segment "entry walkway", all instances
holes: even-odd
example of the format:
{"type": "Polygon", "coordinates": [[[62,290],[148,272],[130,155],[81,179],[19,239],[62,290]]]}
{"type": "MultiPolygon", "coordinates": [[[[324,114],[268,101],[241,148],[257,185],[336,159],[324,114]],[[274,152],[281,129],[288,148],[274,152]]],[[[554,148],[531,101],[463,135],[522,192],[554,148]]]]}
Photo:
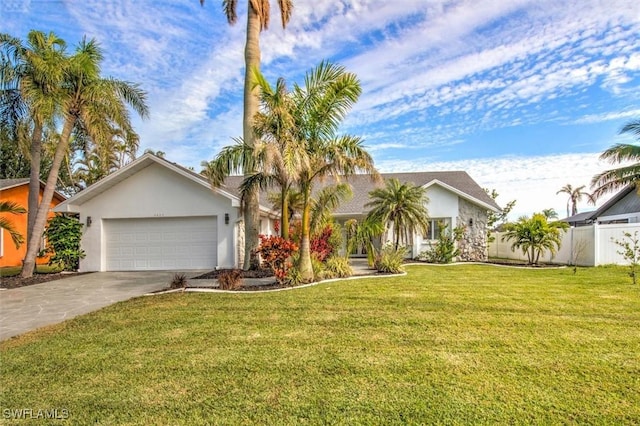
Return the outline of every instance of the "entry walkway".
{"type": "MultiPolygon", "coordinates": [[[[96,272],[14,289],[0,290],[0,341],[44,326],[61,322],[79,315],[94,311],[106,306],[167,287],[175,272],[159,271],[149,272],[96,272]]],[[[190,271],[185,274],[191,277],[202,273],[204,271],[190,271]]]]}

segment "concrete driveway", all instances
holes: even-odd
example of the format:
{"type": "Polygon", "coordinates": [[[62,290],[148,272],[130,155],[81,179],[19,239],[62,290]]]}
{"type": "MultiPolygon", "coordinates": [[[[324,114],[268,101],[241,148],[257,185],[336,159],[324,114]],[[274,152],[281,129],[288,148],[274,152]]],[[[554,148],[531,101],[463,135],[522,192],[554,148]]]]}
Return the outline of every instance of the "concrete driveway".
{"type": "MultiPolygon", "coordinates": [[[[106,306],[167,287],[176,271],[152,271],[148,272],[99,272],[81,275],[10,290],[0,290],[0,341],[40,327],[61,322],[79,315],[94,311],[106,306]]],[[[190,278],[197,275],[203,271],[189,271],[184,273],[190,278]]]]}

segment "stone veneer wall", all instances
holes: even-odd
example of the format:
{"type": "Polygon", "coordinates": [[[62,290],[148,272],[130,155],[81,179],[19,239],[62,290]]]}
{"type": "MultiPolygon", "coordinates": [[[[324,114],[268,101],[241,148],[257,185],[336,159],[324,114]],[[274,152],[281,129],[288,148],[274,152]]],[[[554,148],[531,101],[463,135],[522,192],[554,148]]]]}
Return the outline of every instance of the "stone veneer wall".
{"type": "Polygon", "coordinates": [[[488,258],[487,241],[486,232],[488,211],[461,198],[459,198],[459,208],[457,220],[458,225],[465,225],[465,235],[462,240],[458,242],[458,247],[461,253],[458,260],[465,261],[486,261],[488,258]],[[473,226],[469,226],[469,219],[473,219],[473,226]]]}

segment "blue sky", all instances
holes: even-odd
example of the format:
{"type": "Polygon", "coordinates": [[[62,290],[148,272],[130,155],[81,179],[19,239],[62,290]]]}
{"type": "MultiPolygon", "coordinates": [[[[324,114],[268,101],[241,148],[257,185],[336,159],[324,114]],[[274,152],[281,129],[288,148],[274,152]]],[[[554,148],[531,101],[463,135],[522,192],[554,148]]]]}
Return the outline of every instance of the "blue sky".
{"type": "MultiPolygon", "coordinates": [[[[346,132],[363,137],[380,171],[465,170],[483,186],[498,190],[501,204],[518,199],[513,217],[552,207],[563,215],[567,197],[555,194],[564,184],[587,185],[594,174],[612,166],[598,160],[599,153],[614,143],[634,140],[617,134],[623,124],[640,116],[640,3],[636,0],[502,0],[404,0],[393,2],[382,0],[295,0],[291,22],[285,31],[280,27],[278,3],[273,0],[271,27],[261,35],[263,72],[271,82],[284,76],[288,83],[301,82],[303,74],[324,59],[341,64],[359,76],[364,93],[342,128],[346,132]]],[[[220,0],[209,0],[200,8],[199,1],[101,0],[69,1],[45,0],[4,0],[0,6],[0,30],[23,39],[30,29],[55,32],[73,46],[84,36],[98,39],[106,54],[102,74],[141,84],[149,94],[150,120],[134,122],[141,137],[141,147],[164,151],[168,159],[199,170],[200,161],[209,159],[241,133],[244,35],[247,1],[239,1],[239,23],[229,27],[222,12],[220,0]]],[[[582,202],[580,211],[593,208],[582,202]]]]}

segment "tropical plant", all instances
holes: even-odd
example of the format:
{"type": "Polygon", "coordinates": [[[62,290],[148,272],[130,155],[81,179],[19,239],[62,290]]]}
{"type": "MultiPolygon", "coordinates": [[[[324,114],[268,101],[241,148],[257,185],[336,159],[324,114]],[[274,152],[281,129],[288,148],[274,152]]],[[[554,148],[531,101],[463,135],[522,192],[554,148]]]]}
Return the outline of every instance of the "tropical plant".
{"type": "MultiPolygon", "coordinates": [[[[512,200],[505,205],[499,212],[488,211],[487,216],[487,243],[495,242],[495,237],[492,233],[502,225],[506,223],[508,215],[512,211],[516,204],[516,200],[512,200]]],[[[484,190],[495,202],[499,195],[495,189],[489,190],[488,188],[484,188],[484,190]]]]}
{"type": "Polygon", "coordinates": [[[634,285],[637,284],[638,267],[640,266],[640,238],[636,230],[632,235],[630,232],[624,231],[622,239],[618,239],[610,238],[614,243],[622,249],[617,251],[617,253],[623,256],[629,263],[630,270],[629,275],[632,279],[634,285]]]}
{"type": "Polygon", "coordinates": [[[326,260],[325,265],[325,278],[345,278],[349,277],[353,274],[353,270],[350,264],[348,257],[344,256],[339,256],[333,255],[326,260]]]}
{"type": "Polygon", "coordinates": [[[407,253],[407,248],[402,246],[396,248],[394,244],[386,243],[376,255],[375,267],[379,272],[390,273],[400,273],[404,271],[403,266],[404,260],[407,253]]]}
{"type": "Polygon", "coordinates": [[[454,227],[453,232],[448,230],[448,224],[440,223],[439,226],[440,232],[437,240],[430,249],[422,252],[418,255],[418,259],[433,263],[437,263],[442,264],[451,263],[453,259],[460,255],[460,251],[457,247],[457,243],[464,237],[465,228],[461,226],[454,227]]]}
{"type": "Polygon", "coordinates": [[[242,270],[238,269],[227,269],[222,271],[218,274],[217,278],[219,289],[224,290],[237,290],[242,286],[243,282],[243,277],[242,270]]]}
{"type": "MultiPolygon", "coordinates": [[[[0,217],[0,232],[4,229],[9,233],[14,244],[17,250],[21,246],[24,241],[24,236],[17,230],[13,224],[8,218],[4,217],[0,217]]],[[[26,213],[26,209],[14,202],[8,201],[0,201],[0,214],[4,214],[4,213],[16,215],[26,213]]]]}
{"type": "MultiPolygon", "coordinates": [[[[259,37],[261,31],[268,28],[270,17],[270,0],[248,0],[247,5],[247,12],[246,41],[244,53],[245,57],[245,77],[244,82],[243,143],[252,149],[255,145],[255,136],[253,126],[253,121],[259,109],[259,95],[253,77],[260,68],[260,52],[259,37]]],[[[244,269],[256,268],[259,266],[255,252],[259,244],[259,204],[257,188],[253,188],[245,194],[244,203],[248,206],[244,210],[245,242],[245,262],[244,269]]],[[[223,10],[229,24],[234,24],[237,20],[237,0],[222,0],[223,10]]],[[[282,25],[284,29],[290,19],[293,6],[292,0],[278,0],[282,25]]],[[[255,172],[248,161],[243,169],[244,176],[249,176],[255,172]]],[[[204,5],[204,0],[200,0],[200,4],[204,5]]]]}
{"type": "Polygon", "coordinates": [[[73,271],[79,269],[79,260],[85,257],[84,251],[80,248],[80,244],[82,236],[82,225],[77,218],[57,214],[49,220],[44,235],[46,236],[47,244],[46,252],[51,255],[48,265],[58,265],[62,270],[73,271]]]}
{"type": "Polygon", "coordinates": [[[372,158],[365,149],[360,138],[349,135],[337,136],[338,127],[352,106],[357,100],[361,92],[360,84],[355,74],[349,73],[342,67],[327,62],[323,62],[306,74],[304,87],[296,85],[293,92],[294,116],[296,120],[295,130],[297,139],[304,142],[304,154],[307,158],[298,174],[296,184],[303,197],[303,208],[301,222],[302,231],[299,265],[300,276],[303,282],[309,282],[313,280],[310,245],[313,200],[312,193],[316,182],[327,177],[332,177],[337,181],[343,176],[361,172],[377,175],[372,158]]]}
{"type": "Polygon", "coordinates": [[[260,244],[257,251],[263,261],[273,272],[278,282],[282,282],[286,279],[288,270],[291,266],[291,256],[297,251],[298,247],[295,243],[278,236],[270,236],[260,235],[260,244]]]}
{"type": "Polygon", "coordinates": [[[19,130],[26,126],[30,132],[29,145],[30,177],[28,203],[27,236],[27,250],[35,254],[40,245],[40,239],[44,225],[44,219],[39,234],[34,235],[34,228],[38,211],[40,187],[40,170],[42,151],[42,140],[45,127],[54,127],[54,117],[60,113],[62,92],[61,86],[65,77],[68,61],[66,53],[66,43],[52,32],[47,35],[40,31],[33,30],[28,33],[26,45],[19,39],[4,33],[0,34],[0,120],[2,127],[9,128],[14,140],[20,140],[19,130]]]}
{"type": "Polygon", "coordinates": [[[188,284],[188,280],[186,275],[183,273],[174,273],[174,274],[170,283],[170,289],[182,289],[183,293],[185,291],[188,284]]]}
{"type": "Polygon", "coordinates": [[[541,256],[548,250],[553,256],[561,245],[562,233],[569,228],[569,223],[558,221],[549,222],[546,216],[541,213],[534,213],[532,217],[523,216],[516,222],[505,225],[506,232],[502,237],[502,241],[512,241],[511,250],[520,249],[527,256],[528,264],[534,265],[538,263],[541,256]]]}
{"type": "Polygon", "coordinates": [[[585,195],[590,203],[595,204],[595,200],[588,192],[584,191],[586,186],[584,185],[574,188],[571,184],[567,184],[561,188],[556,194],[560,194],[563,193],[568,194],[567,209],[567,217],[573,216],[578,213],[578,204],[585,195]]]}
{"type": "Polygon", "coordinates": [[[541,213],[549,220],[550,219],[557,219],[559,218],[558,214],[555,210],[554,208],[546,208],[548,209],[543,209],[541,213]]]}
{"type": "Polygon", "coordinates": [[[377,188],[369,193],[371,200],[364,206],[372,208],[368,215],[391,227],[394,240],[394,246],[397,250],[402,242],[407,245],[412,243],[412,235],[416,232],[426,233],[429,225],[428,211],[426,205],[428,201],[425,188],[413,184],[409,182],[402,183],[396,178],[385,181],[385,188],[377,188]]]}
{"type": "MultiPolygon", "coordinates": [[[[615,191],[629,184],[637,184],[640,180],[640,145],[634,144],[620,143],[612,146],[601,154],[600,159],[608,161],[613,164],[618,164],[628,162],[633,162],[629,165],[607,170],[594,176],[591,182],[591,188],[595,188],[591,194],[596,199],[607,193],[615,191]]],[[[636,137],[640,142],[640,118],[629,122],[623,126],[619,133],[622,134],[630,134],[636,137]]],[[[640,190],[640,185],[636,185],[638,190],[640,190]]]]}
{"type": "Polygon", "coordinates": [[[102,52],[96,41],[83,39],[76,49],[76,53],[68,59],[65,65],[64,81],[60,88],[61,94],[59,99],[64,118],[61,135],[52,160],[52,164],[38,209],[33,231],[29,239],[21,276],[25,279],[33,274],[39,239],[43,233],[50,204],[63,160],[67,152],[72,133],[76,127],[81,125],[94,140],[100,140],[113,134],[114,126],[126,131],[131,129],[130,116],[127,105],[144,118],[148,115],[148,109],[145,101],[146,95],[137,85],[111,78],[100,77],[100,64],[103,58],[102,52]]]}
{"type": "Polygon", "coordinates": [[[374,267],[376,253],[375,242],[384,232],[384,225],[379,218],[369,216],[360,222],[355,219],[351,219],[345,222],[345,227],[347,238],[347,253],[353,253],[359,247],[364,247],[367,255],[368,267],[374,267]]]}

